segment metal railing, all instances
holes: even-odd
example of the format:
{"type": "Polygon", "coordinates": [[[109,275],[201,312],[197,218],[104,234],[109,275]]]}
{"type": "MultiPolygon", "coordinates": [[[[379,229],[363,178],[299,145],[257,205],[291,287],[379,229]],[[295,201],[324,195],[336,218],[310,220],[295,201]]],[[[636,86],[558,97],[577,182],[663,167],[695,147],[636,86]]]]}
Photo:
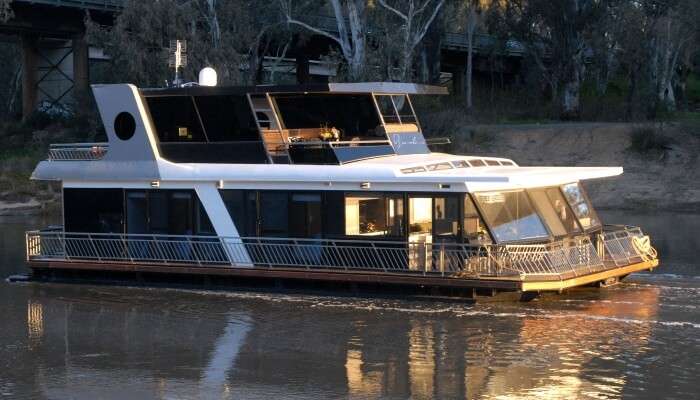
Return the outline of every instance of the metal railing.
{"type": "Polygon", "coordinates": [[[511,268],[519,271],[529,278],[549,276],[556,276],[562,279],[598,272],[604,270],[605,266],[598,254],[594,245],[589,237],[573,238],[547,244],[521,245],[503,245],[502,254],[498,256],[511,268]]]}
{"type": "Polygon", "coordinates": [[[109,147],[108,143],[69,143],[65,144],[51,144],[49,148],[48,157],[48,161],[93,161],[102,159],[106,154],[109,147]]]}
{"type": "Polygon", "coordinates": [[[26,232],[27,260],[88,261],[102,263],[113,262],[152,265],[156,264],[232,268],[297,268],[311,270],[371,271],[390,273],[402,273],[469,278],[499,277],[520,280],[561,280],[614,268],[623,264],[642,261],[643,256],[624,238],[642,234],[638,227],[601,235],[602,246],[606,248],[605,258],[601,257],[589,237],[584,237],[539,245],[473,245],[454,243],[411,243],[395,241],[381,241],[239,237],[74,233],[52,230],[26,232]]]}
{"type": "Polygon", "coordinates": [[[87,9],[103,10],[108,11],[117,11],[124,7],[125,0],[14,0],[18,2],[24,2],[36,4],[41,4],[53,6],[72,7],[87,9]]]}
{"type": "Polygon", "coordinates": [[[612,266],[621,266],[646,261],[657,257],[656,250],[652,247],[647,236],[637,227],[618,225],[606,225],[604,232],[599,235],[599,243],[601,243],[599,250],[605,263],[612,266]]]}

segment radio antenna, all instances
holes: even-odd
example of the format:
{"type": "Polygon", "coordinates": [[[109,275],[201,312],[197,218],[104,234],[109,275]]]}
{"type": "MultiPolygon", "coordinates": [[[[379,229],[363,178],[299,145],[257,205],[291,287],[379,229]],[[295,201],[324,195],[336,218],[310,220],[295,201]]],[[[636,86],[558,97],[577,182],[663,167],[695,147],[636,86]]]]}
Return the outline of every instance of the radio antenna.
{"type": "Polygon", "coordinates": [[[169,43],[169,53],[168,64],[170,68],[174,68],[175,72],[175,78],[172,84],[177,87],[181,85],[182,81],[180,77],[180,68],[187,66],[187,42],[184,40],[171,40],[169,43]]]}

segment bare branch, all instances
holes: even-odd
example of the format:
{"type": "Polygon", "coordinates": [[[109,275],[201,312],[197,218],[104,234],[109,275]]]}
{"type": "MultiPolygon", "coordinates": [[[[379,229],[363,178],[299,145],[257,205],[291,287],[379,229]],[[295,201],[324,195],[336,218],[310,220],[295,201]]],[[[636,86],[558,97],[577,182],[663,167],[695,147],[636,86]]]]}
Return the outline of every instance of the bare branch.
{"type": "Polygon", "coordinates": [[[414,38],[414,46],[418,45],[422,40],[427,33],[432,23],[436,17],[444,3],[444,0],[440,0],[433,11],[432,15],[430,17],[424,24],[421,30],[417,34],[414,38]]]}
{"type": "Polygon", "coordinates": [[[304,28],[319,35],[321,35],[333,40],[342,46],[343,44],[340,38],[333,35],[321,29],[312,26],[302,21],[294,19],[291,15],[291,5],[283,0],[280,0],[280,8],[284,15],[287,23],[296,25],[304,28]]]}
{"type": "Polygon", "coordinates": [[[408,18],[405,14],[402,13],[398,10],[388,5],[385,0],[378,0],[381,5],[388,10],[392,12],[407,22],[408,18]]]}

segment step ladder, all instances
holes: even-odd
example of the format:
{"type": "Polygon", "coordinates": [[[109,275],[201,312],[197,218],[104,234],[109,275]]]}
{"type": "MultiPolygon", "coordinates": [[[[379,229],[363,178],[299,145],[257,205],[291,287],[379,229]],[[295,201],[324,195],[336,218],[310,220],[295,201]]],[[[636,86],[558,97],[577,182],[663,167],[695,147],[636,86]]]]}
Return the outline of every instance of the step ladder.
{"type": "Polygon", "coordinates": [[[291,160],[288,150],[288,141],[281,128],[281,124],[276,113],[273,108],[272,100],[268,94],[248,94],[247,96],[254,118],[267,152],[269,162],[275,164],[290,164],[291,160]]]}

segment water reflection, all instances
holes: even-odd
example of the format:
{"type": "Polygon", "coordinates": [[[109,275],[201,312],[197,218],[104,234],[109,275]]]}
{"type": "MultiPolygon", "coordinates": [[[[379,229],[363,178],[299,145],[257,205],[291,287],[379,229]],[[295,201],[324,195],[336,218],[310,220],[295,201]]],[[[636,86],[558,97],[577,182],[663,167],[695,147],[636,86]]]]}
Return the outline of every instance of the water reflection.
{"type": "Polygon", "coordinates": [[[652,333],[658,308],[658,289],[641,290],[616,292],[613,297],[582,300],[575,306],[575,312],[562,315],[559,302],[521,313],[503,313],[498,321],[473,316],[475,324],[468,320],[433,320],[411,319],[408,324],[407,339],[403,354],[392,354],[399,357],[399,366],[405,359],[406,369],[398,368],[391,362],[385,363],[385,368],[365,366],[362,338],[372,341],[371,335],[378,332],[370,330],[362,332],[352,340],[352,348],[347,351],[345,364],[350,397],[362,398],[378,396],[385,393],[404,394],[413,398],[536,398],[580,398],[593,396],[620,397],[627,380],[625,371],[612,367],[625,354],[646,352],[652,333]],[[394,381],[405,382],[405,388],[389,390],[384,385],[394,381]],[[629,326],[619,326],[622,320],[629,322],[629,326]]]}
{"type": "MultiPolygon", "coordinates": [[[[272,294],[220,293],[171,290],[47,284],[10,285],[0,282],[0,339],[0,394],[15,398],[123,399],[128,398],[479,398],[666,398],[696,398],[700,318],[700,279],[677,277],[668,282],[651,279],[652,275],[615,288],[547,298],[528,304],[450,304],[272,294]]],[[[697,262],[689,258],[682,264],[666,263],[663,273],[686,264],[697,270],[697,262]]],[[[675,242],[668,241],[667,253],[682,254],[675,242]]]]}

